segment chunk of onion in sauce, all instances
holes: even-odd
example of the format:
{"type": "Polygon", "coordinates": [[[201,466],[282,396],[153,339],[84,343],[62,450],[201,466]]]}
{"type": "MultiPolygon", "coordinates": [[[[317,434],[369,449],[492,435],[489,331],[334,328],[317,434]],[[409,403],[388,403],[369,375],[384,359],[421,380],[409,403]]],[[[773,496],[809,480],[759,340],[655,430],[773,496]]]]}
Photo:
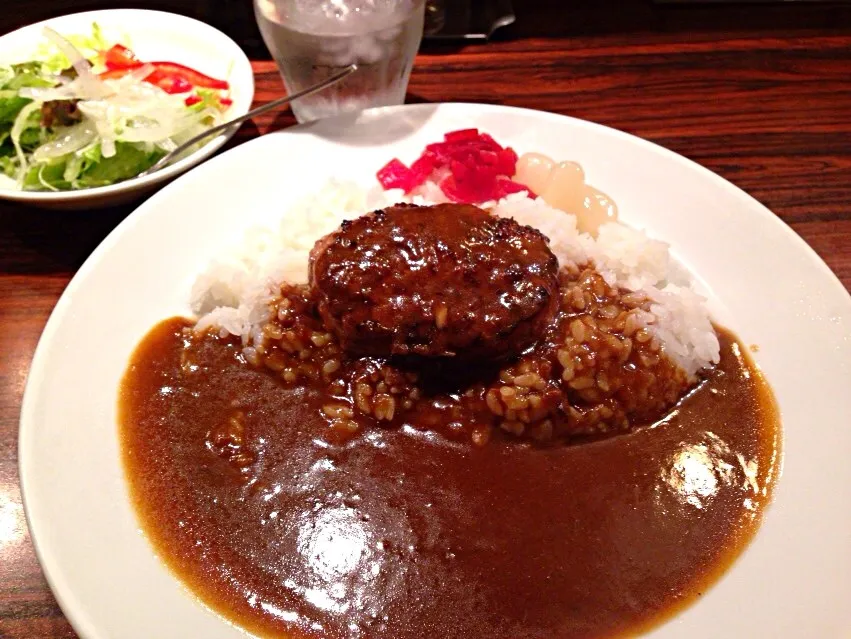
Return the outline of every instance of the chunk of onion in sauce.
{"type": "Polygon", "coordinates": [[[608,196],[586,184],[584,171],[578,163],[568,161],[556,163],[548,156],[538,153],[526,153],[519,158],[516,167],[515,181],[528,187],[542,198],[547,204],[576,216],[578,230],[596,236],[599,228],[602,224],[618,220],[617,208],[608,196]]]}

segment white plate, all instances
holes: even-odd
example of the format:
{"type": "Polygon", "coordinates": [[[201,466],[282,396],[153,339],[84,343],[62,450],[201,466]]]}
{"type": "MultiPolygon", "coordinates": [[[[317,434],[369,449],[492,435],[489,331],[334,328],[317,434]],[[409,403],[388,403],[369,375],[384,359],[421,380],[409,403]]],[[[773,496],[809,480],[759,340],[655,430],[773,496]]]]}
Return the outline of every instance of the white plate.
{"type": "Polygon", "coordinates": [[[744,342],[760,345],[756,358],[776,393],[784,422],[786,459],[775,499],[754,542],[715,587],[696,604],[651,634],[658,638],[773,637],[837,637],[851,634],[851,423],[851,297],[810,247],[758,202],[708,170],[648,142],[594,124],[541,112],[480,105],[449,104],[394,107],[301,127],[257,139],[210,161],[159,192],[119,225],[87,261],[66,290],[49,321],[34,358],[23,405],[20,432],[20,470],[27,515],[40,560],[57,600],[83,638],[239,637],[240,632],[200,604],[160,562],[138,529],[119,458],[116,418],[118,384],[134,346],[155,323],[171,315],[189,313],[188,298],[194,275],[252,224],[273,222],[296,198],[319,187],[330,175],[370,181],[376,169],[393,156],[409,159],[449,129],[477,126],[519,151],[532,150],[581,161],[590,181],[617,200],[625,221],[671,243],[682,260],[702,278],[717,317],[735,329],[744,342]]]}
{"type": "MultiPolygon", "coordinates": [[[[189,66],[213,77],[226,79],[230,82],[233,102],[225,117],[230,118],[245,114],[250,108],[254,94],[253,70],[246,55],[232,39],[209,25],[184,16],[158,11],[131,9],[114,9],[71,14],[30,25],[0,37],[0,63],[10,64],[29,60],[40,43],[44,42],[43,27],[49,26],[64,35],[90,34],[93,21],[100,25],[109,42],[119,41],[132,49],[141,60],[168,60],[189,66]]],[[[212,139],[190,155],[161,170],[142,178],[134,178],[112,185],[76,191],[38,192],[16,190],[12,182],[0,174],[0,199],[7,199],[45,208],[68,209],[88,209],[118,204],[137,199],[163,182],[180,174],[213,154],[233,135],[238,127],[234,127],[212,139]]]]}

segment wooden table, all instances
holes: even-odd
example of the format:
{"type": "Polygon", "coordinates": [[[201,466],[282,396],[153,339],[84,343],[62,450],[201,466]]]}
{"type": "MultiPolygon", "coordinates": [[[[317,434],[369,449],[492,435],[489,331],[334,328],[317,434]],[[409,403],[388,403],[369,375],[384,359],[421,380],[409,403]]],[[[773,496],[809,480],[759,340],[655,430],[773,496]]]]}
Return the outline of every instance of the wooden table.
{"type": "MultiPolygon", "coordinates": [[[[502,32],[494,43],[462,46],[427,44],[418,58],[410,85],[409,102],[472,101],[531,107],[589,119],[647,138],[704,164],[757,197],[806,240],[851,290],[851,6],[827,5],[670,8],[638,1],[557,3],[562,9],[549,9],[532,1],[517,1],[518,24],[502,32]]],[[[0,637],[72,637],[76,636],[53,599],[36,560],[23,516],[17,473],[17,431],[20,406],[30,360],[47,317],[71,277],[94,248],[134,207],[75,213],[48,212],[0,202],[0,637]]],[[[223,27],[255,57],[258,104],[278,95],[283,91],[273,64],[263,57],[249,7],[226,2],[163,1],[145,4],[196,15],[223,27]]],[[[55,0],[0,18],[1,30],[70,10],[68,1],[55,0]]],[[[288,111],[243,126],[231,146],[294,122],[288,111]]],[[[72,2],[74,10],[109,6],[110,2],[72,2]]]]}

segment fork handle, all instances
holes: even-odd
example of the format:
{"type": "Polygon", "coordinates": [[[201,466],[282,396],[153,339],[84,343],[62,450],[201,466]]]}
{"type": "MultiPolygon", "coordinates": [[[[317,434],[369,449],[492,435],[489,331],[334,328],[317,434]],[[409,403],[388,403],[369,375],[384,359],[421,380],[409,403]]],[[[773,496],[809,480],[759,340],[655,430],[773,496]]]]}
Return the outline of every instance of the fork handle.
{"type": "Polygon", "coordinates": [[[202,140],[215,135],[231,127],[281,106],[299,98],[307,96],[322,90],[336,83],[357,70],[357,64],[352,64],[341,71],[319,83],[302,91],[271,101],[230,120],[212,127],[193,137],[165,155],[153,165],[136,177],[142,177],[158,170],[168,165],[179,155],[202,140]]]}

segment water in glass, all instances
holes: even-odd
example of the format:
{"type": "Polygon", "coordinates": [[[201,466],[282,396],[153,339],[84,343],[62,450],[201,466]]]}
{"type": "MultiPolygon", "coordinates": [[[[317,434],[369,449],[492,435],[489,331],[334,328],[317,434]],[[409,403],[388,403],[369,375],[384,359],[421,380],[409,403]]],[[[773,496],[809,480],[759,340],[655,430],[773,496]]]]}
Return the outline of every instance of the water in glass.
{"type": "Polygon", "coordinates": [[[345,111],[403,103],[414,58],[422,37],[425,0],[255,0],[255,11],[262,35],[279,68],[288,92],[294,93],[323,80],[353,63],[358,64],[358,70],[344,80],[320,93],[297,100],[291,105],[295,116],[301,122],[327,117],[345,111]]]}

